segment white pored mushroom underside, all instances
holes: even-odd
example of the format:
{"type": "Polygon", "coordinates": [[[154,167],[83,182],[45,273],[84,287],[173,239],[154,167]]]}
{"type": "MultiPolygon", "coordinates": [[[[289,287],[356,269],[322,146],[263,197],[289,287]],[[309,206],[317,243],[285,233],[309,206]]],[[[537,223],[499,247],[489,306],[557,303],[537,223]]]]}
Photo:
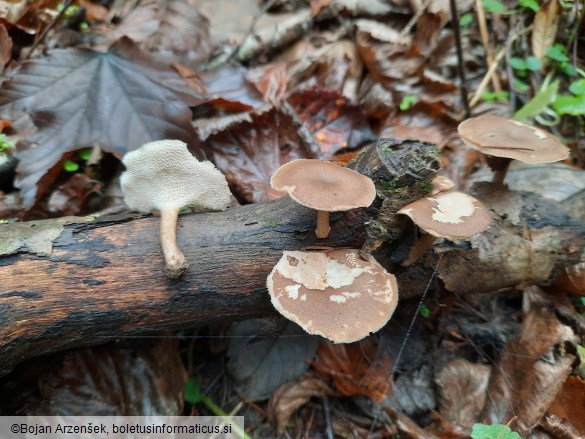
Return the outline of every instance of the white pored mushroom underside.
{"type": "Polygon", "coordinates": [[[267,284],[273,305],[282,315],[298,324],[309,333],[325,337],[336,343],[350,343],[361,339],[383,327],[393,314],[398,299],[396,278],[375,261],[367,261],[361,258],[358,250],[341,249],[323,252],[286,251],[273,269],[267,280],[267,284]]]}

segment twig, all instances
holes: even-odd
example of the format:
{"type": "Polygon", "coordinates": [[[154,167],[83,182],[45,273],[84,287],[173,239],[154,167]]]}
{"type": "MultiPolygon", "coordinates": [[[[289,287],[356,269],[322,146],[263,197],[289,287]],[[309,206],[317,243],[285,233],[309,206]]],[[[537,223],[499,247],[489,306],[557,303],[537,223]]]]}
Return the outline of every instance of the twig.
{"type": "MultiPolygon", "coordinates": [[[[490,44],[485,13],[483,6],[480,0],[476,0],[476,4],[478,21],[480,29],[480,33],[483,45],[486,52],[486,57],[488,68],[490,68],[494,61],[493,50],[490,44]]],[[[493,75],[491,78],[494,87],[494,91],[499,93],[501,90],[501,85],[497,76],[493,75]]]]}
{"type": "Polygon", "coordinates": [[[457,67],[460,85],[459,85],[461,96],[465,112],[465,116],[467,119],[470,115],[470,105],[468,97],[468,93],[466,83],[465,71],[462,48],[458,14],[455,0],[450,0],[451,16],[452,25],[456,42],[457,58],[458,62],[457,67]]]}
{"type": "Polygon", "coordinates": [[[326,435],[327,439],[334,439],[334,435],[331,422],[330,409],[328,396],[324,395],[322,398],[323,406],[324,418],[326,426],[326,435]]]}
{"type": "Polygon", "coordinates": [[[40,44],[46,37],[50,31],[56,24],[64,15],[69,6],[73,3],[74,0],[66,0],[61,10],[51,22],[43,31],[39,37],[34,43],[27,55],[26,54],[25,60],[30,59],[31,55],[40,44]]]}
{"type": "Polygon", "coordinates": [[[481,96],[492,76],[495,72],[499,64],[505,53],[505,49],[503,47],[498,53],[493,61],[491,66],[486,73],[480,84],[474,94],[469,104],[472,109],[478,102],[481,96]]]}
{"type": "Polygon", "coordinates": [[[400,37],[403,37],[407,35],[415,24],[416,24],[418,20],[423,14],[428,6],[431,2],[431,0],[426,0],[422,6],[419,9],[413,16],[406,25],[401,31],[400,33],[400,37]]]}

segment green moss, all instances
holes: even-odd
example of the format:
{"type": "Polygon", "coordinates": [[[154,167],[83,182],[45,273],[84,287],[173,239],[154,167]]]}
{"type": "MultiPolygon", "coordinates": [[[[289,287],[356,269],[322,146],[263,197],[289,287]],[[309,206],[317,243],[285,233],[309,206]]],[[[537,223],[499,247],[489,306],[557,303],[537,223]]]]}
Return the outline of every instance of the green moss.
{"type": "Polygon", "coordinates": [[[397,187],[397,183],[398,179],[396,178],[391,179],[393,180],[380,180],[379,182],[383,191],[386,192],[391,192],[395,191],[397,187]]]}
{"type": "Polygon", "coordinates": [[[274,227],[276,227],[280,225],[281,223],[281,221],[277,219],[267,219],[266,222],[269,226],[274,227]]]}

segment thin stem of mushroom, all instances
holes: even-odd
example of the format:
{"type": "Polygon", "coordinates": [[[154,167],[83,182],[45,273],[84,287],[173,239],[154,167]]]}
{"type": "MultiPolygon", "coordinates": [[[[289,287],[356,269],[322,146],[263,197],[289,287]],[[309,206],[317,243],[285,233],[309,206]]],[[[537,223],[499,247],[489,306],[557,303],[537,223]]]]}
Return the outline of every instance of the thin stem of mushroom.
{"type": "Polygon", "coordinates": [[[178,220],[179,209],[174,207],[169,207],[161,209],[160,236],[161,246],[165,259],[166,269],[169,274],[174,277],[181,275],[185,271],[188,266],[186,259],[184,255],[178,246],[176,236],[177,218],[178,220]]]}
{"type": "Polygon", "coordinates": [[[331,228],[329,224],[329,217],[330,213],[327,211],[317,211],[317,224],[315,233],[318,238],[327,238],[329,234],[331,228]]]}
{"type": "Polygon", "coordinates": [[[429,233],[424,233],[416,240],[407,257],[407,258],[402,261],[401,264],[403,267],[407,267],[415,263],[432,245],[437,238],[429,233]]]}

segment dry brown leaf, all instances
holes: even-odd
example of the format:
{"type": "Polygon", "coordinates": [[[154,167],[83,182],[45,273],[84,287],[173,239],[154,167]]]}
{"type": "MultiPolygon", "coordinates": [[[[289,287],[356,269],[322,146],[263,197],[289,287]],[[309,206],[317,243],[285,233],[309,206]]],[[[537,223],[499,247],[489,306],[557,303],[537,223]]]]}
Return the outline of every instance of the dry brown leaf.
{"type": "Polygon", "coordinates": [[[314,17],[319,14],[322,8],[326,7],[327,6],[332,3],[333,0],[310,0],[311,8],[311,16],[314,17]]]}
{"type": "Polygon", "coordinates": [[[75,173],[64,183],[59,186],[49,197],[47,204],[47,210],[52,214],[59,216],[81,215],[87,213],[93,209],[87,209],[91,197],[99,195],[101,189],[103,184],[98,181],[92,179],[86,175],[81,173],[75,173]]]}
{"type": "Polygon", "coordinates": [[[381,402],[392,393],[391,377],[392,373],[392,361],[385,353],[376,358],[378,348],[376,343],[371,336],[359,342],[348,344],[333,344],[323,341],[317,352],[317,360],[313,362],[313,366],[322,375],[331,377],[335,383],[337,389],[343,394],[348,396],[361,395],[366,396],[377,402],[381,402]]]}
{"type": "Polygon", "coordinates": [[[90,22],[97,21],[104,21],[107,19],[109,12],[107,8],[100,4],[87,0],[78,0],[80,6],[82,6],[86,11],[87,20],[92,21],[90,22]]]}
{"type": "Polygon", "coordinates": [[[451,361],[437,373],[436,380],[439,391],[439,412],[449,421],[461,426],[470,427],[477,422],[485,404],[487,387],[492,367],[485,364],[472,363],[462,358],[459,358],[451,361]]]}
{"type": "Polygon", "coordinates": [[[270,179],[273,173],[283,164],[298,158],[312,158],[305,144],[299,135],[295,125],[291,118],[275,109],[268,112],[251,116],[252,122],[243,122],[235,124],[224,130],[207,138],[206,144],[215,164],[225,175],[232,189],[243,200],[250,203],[276,198],[283,195],[271,189],[270,184],[270,179]]]}
{"type": "Polygon", "coordinates": [[[246,77],[249,82],[251,82],[262,95],[264,100],[269,104],[277,106],[285,98],[287,90],[287,71],[286,64],[282,63],[277,63],[269,65],[249,71],[246,77]]]}
{"type": "Polygon", "coordinates": [[[507,342],[498,365],[491,377],[488,390],[489,396],[482,418],[483,423],[506,423],[515,416],[514,424],[509,427],[523,435],[527,434],[542,417],[554,399],[571,371],[571,367],[576,358],[572,353],[575,348],[570,346],[576,344],[576,337],[571,328],[561,323],[547,305],[543,305],[539,290],[531,290],[530,294],[525,292],[526,311],[520,334],[507,342]]]}
{"type": "Polygon", "coordinates": [[[3,24],[0,24],[0,74],[4,70],[4,66],[11,60],[12,56],[12,40],[10,37],[6,28],[3,24]]]}
{"type": "Polygon", "coordinates": [[[336,153],[342,150],[354,149],[377,138],[374,134],[365,115],[359,106],[351,104],[345,97],[334,91],[314,89],[296,92],[289,97],[288,101],[295,110],[303,124],[307,127],[319,146],[322,158],[330,158],[336,153]]]}
{"type": "Polygon", "coordinates": [[[585,296],[585,260],[579,263],[565,268],[565,271],[559,276],[555,282],[556,285],[567,291],[581,296],[585,296]]]}
{"type": "Polygon", "coordinates": [[[557,0],[549,0],[546,4],[542,5],[540,10],[535,15],[531,42],[532,46],[532,51],[535,57],[542,61],[544,58],[547,50],[554,44],[557,31],[559,18],[558,11],[558,5],[557,0]]]}
{"type": "Polygon", "coordinates": [[[329,396],[335,396],[338,394],[333,390],[324,382],[322,378],[313,373],[305,373],[298,380],[284,384],[275,391],[270,399],[268,406],[269,416],[277,422],[278,431],[281,435],[284,431],[284,428],[290,417],[296,410],[308,402],[312,397],[329,396]]]}
{"type": "Polygon", "coordinates": [[[585,432],[585,381],[578,377],[574,376],[569,376],[553,402],[548,409],[548,412],[570,422],[578,431],[585,432]]]}

